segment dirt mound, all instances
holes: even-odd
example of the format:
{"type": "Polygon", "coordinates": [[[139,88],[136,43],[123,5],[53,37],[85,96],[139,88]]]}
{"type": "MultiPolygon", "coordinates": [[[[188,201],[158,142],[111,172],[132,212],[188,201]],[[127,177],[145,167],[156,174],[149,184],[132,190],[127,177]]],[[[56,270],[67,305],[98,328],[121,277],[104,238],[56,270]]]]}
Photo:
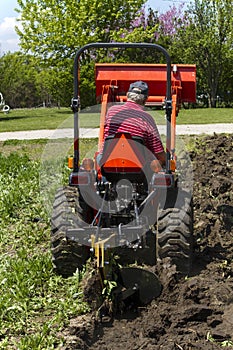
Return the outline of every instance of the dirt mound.
{"type": "Polygon", "coordinates": [[[193,163],[194,183],[195,252],[192,276],[186,279],[179,280],[174,266],[170,266],[169,261],[163,261],[156,268],[163,285],[163,291],[160,297],[152,302],[149,306],[130,312],[119,317],[110,322],[102,323],[97,323],[91,315],[81,316],[71,320],[70,325],[62,334],[66,344],[63,349],[81,349],[110,350],[127,349],[132,350],[147,349],[182,350],[201,349],[205,350],[216,349],[232,349],[233,341],[233,211],[233,136],[216,135],[196,139],[196,148],[190,155],[193,163]]]}

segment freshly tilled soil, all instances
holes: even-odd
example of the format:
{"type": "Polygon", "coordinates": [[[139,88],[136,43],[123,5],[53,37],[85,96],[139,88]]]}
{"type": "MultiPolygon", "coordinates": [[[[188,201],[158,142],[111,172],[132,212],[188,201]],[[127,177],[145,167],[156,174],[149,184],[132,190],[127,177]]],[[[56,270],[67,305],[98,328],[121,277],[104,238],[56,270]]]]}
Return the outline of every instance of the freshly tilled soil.
{"type": "Polygon", "coordinates": [[[156,267],[156,271],[163,285],[162,294],[148,306],[119,315],[110,320],[101,323],[97,321],[93,314],[85,315],[70,320],[70,325],[62,331],[62,336],[65,340],[64,350],[76,349],[117,350],[127,349],[132,350],[144,349],[149,350],[187,350],[196,349],[200,350],[233,349],[233,337],[233,135],[214,135],[205,137],[197,137],[194,150],[190,154],[193,166],[194,180],[193,198],[194,202],[194,220],[195,250],[192,274],[189,278],[181,278],[177,275],[175,267],[170,265],[169,261],[161,261],[156,267]]]}

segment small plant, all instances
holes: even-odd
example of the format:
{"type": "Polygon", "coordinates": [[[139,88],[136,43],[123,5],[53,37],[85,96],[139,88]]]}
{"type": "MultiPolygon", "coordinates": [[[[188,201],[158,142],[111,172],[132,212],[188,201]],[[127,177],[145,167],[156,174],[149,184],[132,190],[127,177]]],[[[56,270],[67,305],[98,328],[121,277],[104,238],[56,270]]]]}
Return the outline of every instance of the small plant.
{"type": "Polygon", "coordinates": [[[206,337],[207,341],[220,345],[222,347],[233,347],[233,342],[231,340],[227,340],[220,342],[216,341],[212,335],[211,336],[210,332],[207,332],[207,333],[206,337]]]}
{"type": "Polygon", "coordinates": [[[116,289],[117,285],[117,282],[115,281],[104,280],[104,287],[102,291],[102,294],[106,299],[111,300],[112,298],[112,293],[115,287],[116,289]]]}
{"type": "Polygon", "coordinates": [[[223,341],[221,344],[222,347],[233,347],[233,341],[225,340],[227,341],[223,341]]]}

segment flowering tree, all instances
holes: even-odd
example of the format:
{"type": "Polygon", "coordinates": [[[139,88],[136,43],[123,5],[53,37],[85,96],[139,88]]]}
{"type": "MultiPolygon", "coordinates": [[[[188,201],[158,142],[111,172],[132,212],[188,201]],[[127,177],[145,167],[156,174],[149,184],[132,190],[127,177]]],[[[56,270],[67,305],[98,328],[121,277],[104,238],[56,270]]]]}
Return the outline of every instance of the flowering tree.
{"type": "Polygon", "coordinates": [[[175,5],[171,6],[169,10],[159,15],[160,31],[160,35],[163,34],[163,35],[172,36],[176,34],[178,29],[182,26],[184,26],[187,20],[186,15],[184,11],[184,4],[180,4],[177,8],[175,5]]]}
{"type": "MultiPolygon", "coordinates": [[[[143,42],[156,43],[165,47],[173,56],[176,50],[172,50],[173,40],[179,28],[187,23],[187,17],[183,9],[184,5],[182,4],[177,7],[174,5],[170,7],[168,11],[161,13],[151,8],[148,9],[144,6],[138,11],[128,30],[121,28],[115,33],[114,38],[115,41],[135,42],[143,42]]],[[[147,51],[140,55],[140,53],[136,54],[134,49],[133,52],[126,57],[131,61],[136,61],[140,58],[142,62],[146,63],[147,62],[163,61],[161,54],[147,51]]]]}

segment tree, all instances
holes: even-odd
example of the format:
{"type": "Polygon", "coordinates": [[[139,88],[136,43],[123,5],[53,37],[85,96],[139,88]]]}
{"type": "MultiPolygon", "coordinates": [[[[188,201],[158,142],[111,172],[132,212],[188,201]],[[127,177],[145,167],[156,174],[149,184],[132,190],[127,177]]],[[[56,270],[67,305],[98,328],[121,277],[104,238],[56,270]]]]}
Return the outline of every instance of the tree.
{"type": "MultiPolygon", "coordinates": [[[[36,86],[37,92],[44,104],[47,106],[51,105],[51,104],[59,106],[69,106],[71,101],[72,92],[73,86],[73,75],[71,70],[64,68],[66,64],[65,65],[64,58],[60,65],[58,61],[56,66],[47,67],[43,62],[40,63],[38,73],[36,79],[36,86]]],[[[70,60],[68,60],[67,67],[70,67],[70,60]]]]}
{"type": "Polygon", "coordinates": [[[18,0],[19,10],[21,17],[22,31],[17,27],[17,32],[20,37],[20,45],[25,51],[29,51],[46,59],[59,61],[65,57],[68,58],[72,57],[78,48],[90,42],[102,41],[107,42],[111,41],[114,33],[121,28],[128,28],[133,18],[136,16],[137,12],[146,0],[81,0],[62,0],[58,1],[52,0],[18,0]]]}
{"type": "MultiPolygon", "coordinates": [[[[156,34],[159,26],[158,13],[157,11],[153,11],[150,7],[148,11],[146,11],[145,5],[138,11],[137,16],[133,18],[128,28],[123,27],[114,33],[113,40],[119,42],[137,42],[154,43],[157,41],[156,34]]],[[[161,58],[162,55],[154,50],[143,49],[127,49],[127,51],[120,52],[120,54],[116,55],[115,60],[119,59],[119,60],[127,62],[132,62],[151,63],[157,61],[159,56],[161,58]]]]}
{"type": "MultiPolygon", "coordinates": [[[[51,74],[49,85],[54,81],[53,87],[57,96],[61,95],[60,100],[66,103],[68,102],[68,93],[70,93],[69,100],[70,102],[72,87],[73,59],[76,52],[79,48],[91,42],[109,42],[114,40],[115,32],[122,28],[129,28],[133,18],[137,17],[137,13],[145,1],[145,0],[77,0],[17,0],[21,17],[22,30],[16,28],[20,38],[20,45],[25,52],[30,52],[36,57],[40,58],[45,71],[48,67],[51,74]]],[[[94,104],[94,90],[93,79],[90,78],[90,66],[93,70],[93,58],[100,61],[103,56],[106,56],[106,51],[100,51],[87,53],[81,57],[81,70],[83,79],[80,86],[83,97],[82,102],[83,107],[88,104],[86,99],[91,99],[94,104]]]]}
{"type": "Polygon", "coordinates": [[[9,53],[0,58],[0,62],[1,90],[4,95],[5,99],[7,103],[11,108],[20,107],[30,107],[34,106],[39,102],[39,98],[36,92],[36,77],[35,79],[37,73],[35,67],[34,62],[32,57],[28,55],[24,55],[18,52],[14,53],[9,53]]]}
{"type": "Polygon", "coordinates": [[[13,108],[33,107],[52,104],[60,105],[60,104],[69,106],[70,102],[70,98],[72,91],[72,75],[66,76],[65,72],[59,69],[59,66],[50,68],[44,67],[39,59],[37,59],[31,55],[27,55],[19,52],[9,53],[0,58],[0,74],[1,78],[0,85],[0,90],[3,94],[7,103],[13,108]]]}
{"type": "MultiPolygon", "coordinates": [[[[176,35],[178,30],[184,23],[186,21],[183,9],[184,5],[182,4],[178,6],[172,5],[168,10],[163,13],[159,13],[159,12],[150,8],[147,11],[145,7],[141,8],[136,18],[132,20],[131,25],[128,29],[122,28],[115,33],[114,41],[136,42],[141,42],[156,43],[164,47],[170,54],[173,62],[177,60],[176,50],[172,48],[174,40],[174,36],[176,35]]],[[[131,62],[135,62],[140,61],[144,63],[156,63],[154,62],[164,63],[165,59],[163,55],[153,49],[151,52],[147,49],[142,53],[136,50],[132,50],[124,54],[125,58],[131,62]]]]}
{"type": "Polygon", "coordinates": [[[198,83],[199,92],[207,93],[209,98],[209,103],[211,107],[216,107],[217,97],[222,88],[219,83],[224,81],[225,70],[232,69],[233,49],[232,33],[233,27],[233,10],[231,1],[227,0],[195,0],[193,6],[190,7],[188,19],[189,23],[186,22],[178,31],[178,35],[175,39],[175,46],[173,48],[177,50],[181,62],[186,63],[197,63],[198,83]]]}

